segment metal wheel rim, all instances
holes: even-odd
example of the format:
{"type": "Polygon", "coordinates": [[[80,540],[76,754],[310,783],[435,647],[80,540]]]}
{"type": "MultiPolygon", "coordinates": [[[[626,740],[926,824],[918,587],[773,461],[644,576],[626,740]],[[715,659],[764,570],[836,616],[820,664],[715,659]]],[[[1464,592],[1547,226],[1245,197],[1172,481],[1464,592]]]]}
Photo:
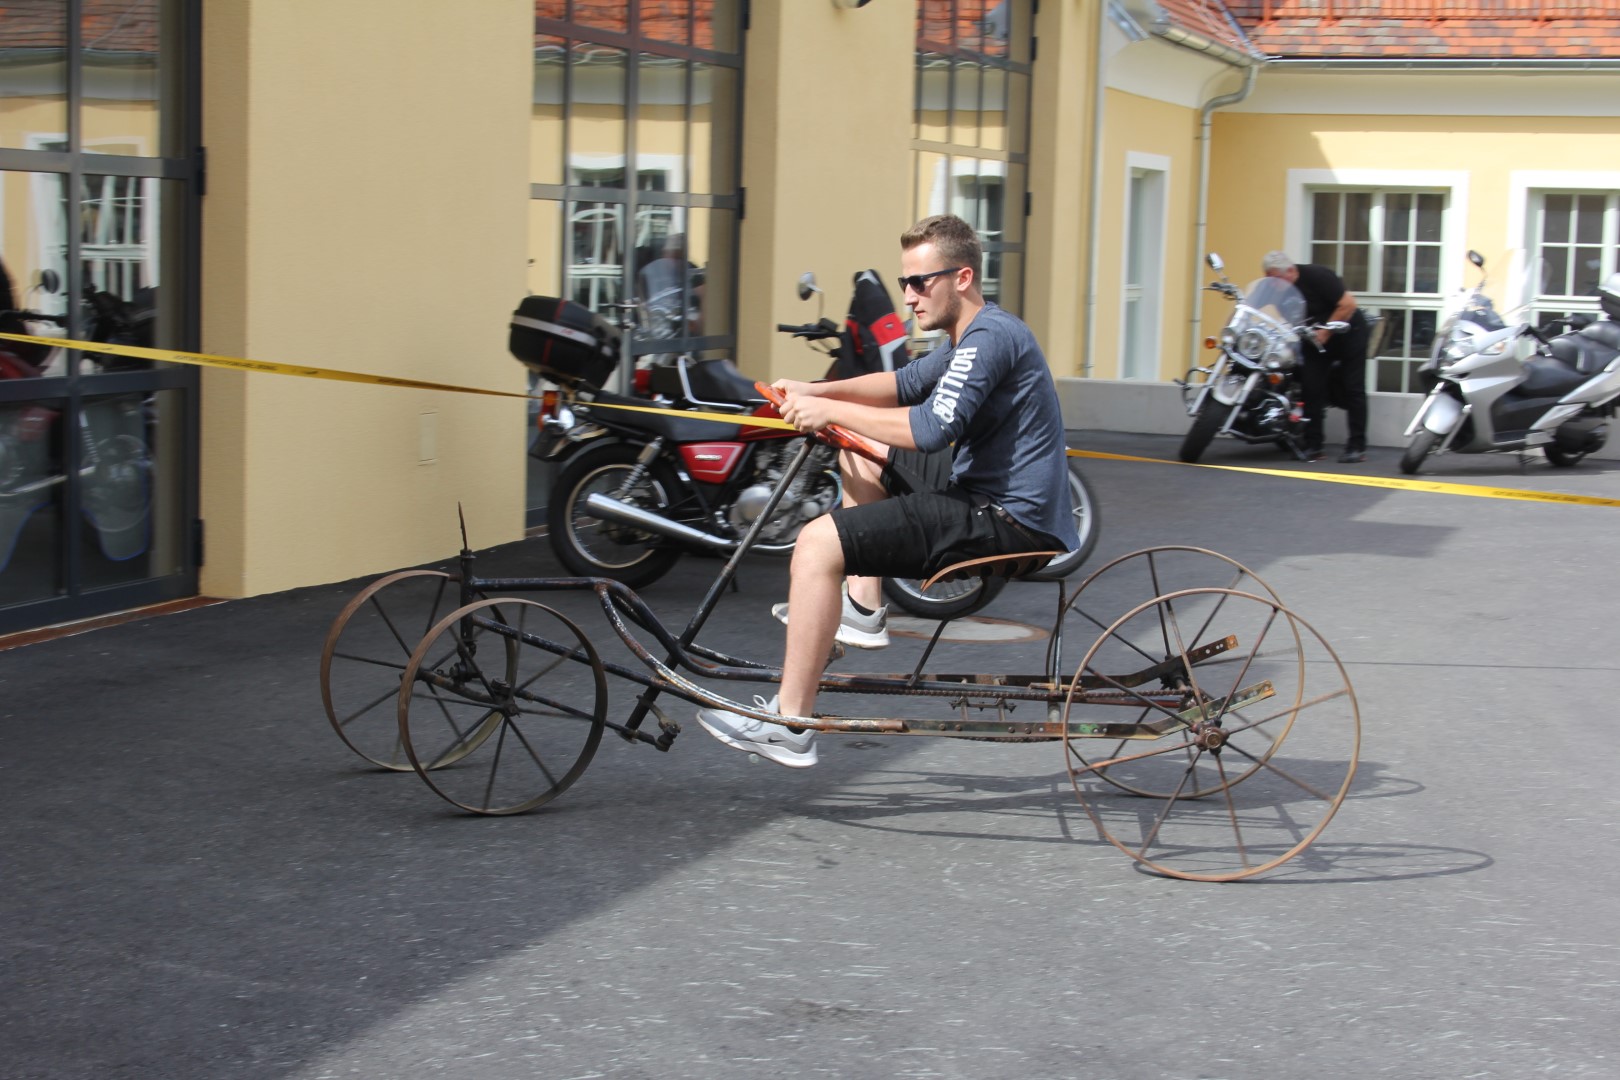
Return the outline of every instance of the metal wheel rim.
{"type": "MultiPolygon", "coordinates": [[[[622,572],[635,568],[652,556],[655,549],[649,545],[658,539],[651,534],[637,533],[646,537],[647,545],[622,544],[608,539],[603,529],[606,523],[580,509],[590,494],[595,493],[616,497],[621,483],[617,482],[594,486],[605,475],[629,471],[631,465],[612,463],[594,468],[571,490],[566,522],[569,540],[577,551],[589,561],[607,571],[622,572]],[[587,538],[591,534],[604,538],[601,542],[634,553],[633,557],[604,556],[587,538]]],[[[672,496],[649,470],[639,491],[652,492],[657,501],[653,509],[664,509],[670,505],[672,496]]],[[[633,531],[629,526],[612,525],[612,528],[633,531]]]]}
{"type": "MultiPolygon", "coordinates": [[[[445,595],[445,588],[456,580],[450,574],[436,570],[415,569],[396,572],[373,581],[352,597],[333,622],[323,646],[320,668],[320,686],[323,705],[328,721],[344,744],[367,762],[390,771],[408,772],[414,770],[397,735],[397,718],[387,704],[397,696],[397,684],[347,717],[340,719],[333,691],[334,660],[346,660],[361,664],[396,668],[402,676],[418,643],[430,630],[439,616],[439,604],[445,595]],[[423,626],[418,631],[403,625],[396,627],[376,598],[387,589],[405,580],[438,579],[441,583],[423,626]],[[356,654],[346,655],[339,652],[341,638],[349,623],[370,602],[384,624],[388,626],[399,649],[398,664],[389,664],[386,657],[362,657],[356,654]],[[358,736],[351,738],[351,726],[377,709],[377,720],[393,733],[393,758],[384,758],[361,746],[358,736]]],[[[452,596],[449,605],[454,606],[456,597],[452,596]]],[[[467,752],[477,747],[469,745],[467,752]]]]}
{"type": "MultiPolygon", "coordinates": [[[[1117,619],[1086,653],[1065,698],[1063,744],[1065,764],[1075,794],[1102,838],[1140,864],[1167,877],[1204,881],[1232,881],[1259,875],[1295,857],[1317,838],[1342,805],[1355,775],[1360,739],[1359,708],[1342,663],[1323,637],[1307,622],[1272,599],[1225,589],[1189,589],[1148,600],[1117,619]],[[1262,719],[1254,723],[1244,714],[1244,727],[1233,727],[1229,735],[1284,717],[1281,733],[1274,736],[1265,754],[1251,757],[1252,764],[1242,776],[1224,780],[1202,794],[1221,796],[1213,804],[1227,810],[1234,839],[1245,865],[1240,869],[1218,872],[1188,871],[1148,854],[1173,808],[1196,801],[1184,791],[1163,797],[1167,803],[1143,844],[1135,849],[1114,834],[1080,784],[1083,777],[1096,776],[1118,789],[1131,790],[1098,772],[1114,764],[1125,764],[1130,758],[1078,765],[1073,743],[1084,740],[1071,735],[1068,727],[1082,673],[1088,672],[1099,649],[1123,626],[1148,609],[1199,594],[1210,596],[1220,594],[1265,606],[1284,621],[1297,641],[1307,636],[1320,646],[1342,688],[1309,700],[1305,697],[1305,660],[1302,649],[1298,662],[1300,677],[1292,700],[1281,703],[1261,702],[1262,719]],[[1238,783],[1263,769],[1326,804],[1314,826],[1279,853],[1250,863],[1233,794],[1238,783]],[[1277,752],[1296,728],[1301,712],[1343,696],[1349,710],[1349,759],[1342,779],[1331,793],[1322,789],[1329,785],[1310,786],[1276,763],[1277,752]]],[[[1142,759],[1187,751],[1188,743],[1175,741],[1154,751],[1135,751],[1142,759]]],[[[1180,733],[1163,736],[1171,741],[1183,738],[1180,733]]],[[[1264,636],[1251,647],[1258,653],[1264,636]]],[[[1184,663],[1187,649],[1180,647],[1184,663]]],[[[1217,756],[1217,768],[1225,771],[1217,756]]]]}
{"type": "MultiPolygon", "coordinates": [[[[397,699],[400,739],[413,768],[436,794],[464,811],[481,815],[498,816],[527,812],[554,799],[575,782],[593,757],[605,728],[607,701],[606,671],[595,648],[576,624],[552,608],[527,599],[507,598],[476,600],[444,616],[422,640],[414,652],[402,680],[397,699]],[[594,703],[587,719],[590,728],[569,769],[558,778],[547,769],[520,726],[505,712],[489,709],[463,733],[450,720],[450,727],[459,736],[448,752],[425,754],[412,737],[411,707],[426,658],[440,651],[433,646],[446,632],[454,632],[463,619],[488,618],[513,630],[511,635],[499,635],[505,644],[504,684],[521,691],[572,658],[560,657],[529,679],[520,683],[517,669],[525,645],[519,638],[530,610],[556,619],[571,633],[578,645],[575,658],[591,667],[594,685],[594,703]],[[487,802],[510,732],[515,755],[527,752],[551,785],[532,796],[495,806],[487,802]],[[457,797],[435,773],[447,765],[459,762],[494,738],[496,743],[484,805],[474,804],[457,797]],[[501,614],[502,607],[522,613],[516,627],[501,614]]],[[[489,693],[492,685],[479,668],[479,689],[489,693]]],[[[453,651],[464,660],[469,659],[458,647],[453,651]]],[[[433,697],[436,703],[454,699],[433,697]]]]}

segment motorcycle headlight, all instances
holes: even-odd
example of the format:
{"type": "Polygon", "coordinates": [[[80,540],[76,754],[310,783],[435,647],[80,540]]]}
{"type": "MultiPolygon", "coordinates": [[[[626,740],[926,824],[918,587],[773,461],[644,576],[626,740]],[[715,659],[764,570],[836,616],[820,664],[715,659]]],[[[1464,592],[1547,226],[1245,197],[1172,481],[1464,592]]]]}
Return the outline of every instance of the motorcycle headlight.
{"type": "Polygon", "coordinates": [[[1292,366],[1293,358],[1291,351],[1280,347],[1272,349],[1264,355],[1263,366],[1270,370],[1280,371],[1292,366]]]}
{"type": "Polygon", "coordinates": [[[1235,349],[1237,342],[1237,334],[1229,327],[1223,327],[1220,333],[1219,340],[1221,347],[1228,349],[1235,349]]]}
{"type": "Polygon", "coordinates": [[[1243,332],[1239,337],[1237,343],[1237,351],[1246,358],[1252,361],[1258,361],[1264,356],[1270,343],[1268,335],[1262,330],[1251,328],[1243,332]]]}

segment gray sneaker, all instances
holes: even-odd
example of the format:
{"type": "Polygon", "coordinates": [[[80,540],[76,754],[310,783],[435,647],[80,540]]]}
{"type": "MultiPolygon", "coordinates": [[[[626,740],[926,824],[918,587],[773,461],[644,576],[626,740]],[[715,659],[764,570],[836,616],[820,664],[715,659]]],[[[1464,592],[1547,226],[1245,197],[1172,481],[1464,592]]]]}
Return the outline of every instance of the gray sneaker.
{"type": "MultiPolygon", "coordinates": [[[[861,614],[853,605],[846,591],[842,597],[842,611],[839,627],[835,636],[837,641],[849,647],[864,649],[878,649],[886,647],[891,643],[886,623],[887,605],[879,608],[870,615],[861,614]]],[[[788,622],[788,602],[772,605],[771,614],[786,626],[788,622]]]]}
{"type": "MultiPolygon", "coordinates": [[[[702,709],[696,714],[700,724],[718,740],[736,749],[755,754],[790,768],[807,768],[816,764],[818,759],[814,741],[815,732],[808,730],[796,733],[784,726],[721,709],[702,709]]],[[[778,713],[777,698],[766,700],[756,695],[755,704],[762,711],[778,713]]]]}

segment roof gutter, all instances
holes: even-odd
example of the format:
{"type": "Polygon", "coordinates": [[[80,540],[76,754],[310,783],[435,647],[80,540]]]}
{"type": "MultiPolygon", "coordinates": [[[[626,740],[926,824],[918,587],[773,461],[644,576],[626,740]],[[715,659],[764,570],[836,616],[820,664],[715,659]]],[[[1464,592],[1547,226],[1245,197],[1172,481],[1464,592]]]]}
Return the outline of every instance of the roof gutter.
{"type": "Polygon", "coordinates": [[[1473,58],[1441,59],[1367,58],[1347,59],[1300,58],[1271,58],[1267,64],[1276,70],[1323,72],[1444,72],[1449,74],[1473,72],[1506,73],[1514,72],[1576,74],[1587,71],[1596,72],[1620,72],[1620,58],[1522,59],[1477,59],[1473,58]]]}

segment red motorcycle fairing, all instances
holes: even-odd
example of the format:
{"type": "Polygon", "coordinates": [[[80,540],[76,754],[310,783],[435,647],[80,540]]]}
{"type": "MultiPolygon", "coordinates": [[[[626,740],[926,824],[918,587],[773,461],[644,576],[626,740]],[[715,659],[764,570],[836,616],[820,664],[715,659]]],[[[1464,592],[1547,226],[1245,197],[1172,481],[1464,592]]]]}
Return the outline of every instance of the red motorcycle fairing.
{"type": "Polygon", "coordinates": [[[742,456],[744,448],[742,442],[708,442],[682,444],[678,447],[683,463],[694,481],[713,484],[723,484],[730,476],[742,456]]]}

